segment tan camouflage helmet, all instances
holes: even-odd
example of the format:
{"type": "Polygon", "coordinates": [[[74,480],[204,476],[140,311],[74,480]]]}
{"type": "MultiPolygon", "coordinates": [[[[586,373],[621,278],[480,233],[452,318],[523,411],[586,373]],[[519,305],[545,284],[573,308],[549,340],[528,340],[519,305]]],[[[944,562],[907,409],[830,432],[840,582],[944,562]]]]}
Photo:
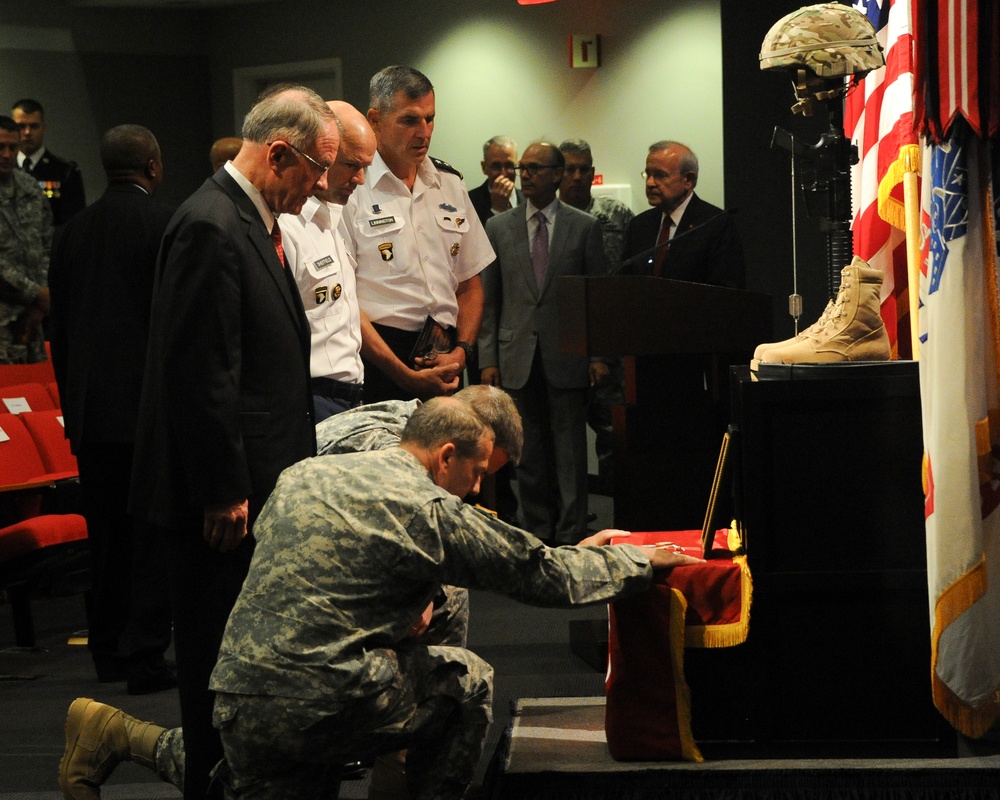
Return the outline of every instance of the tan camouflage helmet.
{"type": "Polygon", "coordinates": [[[882,49],[876,38],[875,31],[866,16],[854,8],[838,3],[821,3],[800,8],[777,21],[765,36],[760,54],[761,70],[805,68],[822,78],[865,74],[884,65],[882,49]]]}

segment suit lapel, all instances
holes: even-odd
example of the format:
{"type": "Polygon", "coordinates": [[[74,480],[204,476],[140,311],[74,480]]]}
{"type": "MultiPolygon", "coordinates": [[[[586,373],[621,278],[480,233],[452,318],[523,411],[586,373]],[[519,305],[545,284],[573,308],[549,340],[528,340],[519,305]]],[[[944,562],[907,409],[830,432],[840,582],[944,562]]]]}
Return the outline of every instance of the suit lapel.
{"type": "Polygon", "coordinates": [[[544,295],[548,290],[556,271],[556,265],[561,263],[563,251],[568,237],[568,229],[572,223],[572,219],[567,219],[568,215],[565,210],[564,206],[560,203],[557,209],[553,230],[550,240],[548,264],[542,288],[538,296],[544,295]]]}
{"type": "Polygon", "coordinates": [[[247,237],[260,256],[263,268],[273,281],[300,333],[300,337],[304,335],[308,340],[308,329],[301,301],[296,292],[291,291],[286,269],[280,262],[273,241],[252,201],[223,167],[213,178],[232,199],[246,227],[245,232],[247,237]]]}
{"type": "Polygon", "coordinates": [[[523,254],[512,272],[512,276],[524,281],[533,297],[538,297],[539,292],[535,279],[531,251],[531,245],[527,232],[526,204],[521,204],[512,211],[508,212],[513,242],[512,252],[523,254]]]}

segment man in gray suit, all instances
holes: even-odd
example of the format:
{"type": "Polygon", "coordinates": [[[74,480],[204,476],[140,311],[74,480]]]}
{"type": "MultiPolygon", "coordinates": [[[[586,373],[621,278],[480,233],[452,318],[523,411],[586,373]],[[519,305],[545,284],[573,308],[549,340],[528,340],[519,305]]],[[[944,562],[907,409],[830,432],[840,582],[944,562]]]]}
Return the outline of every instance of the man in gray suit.
{"type": "Polygon", "coordinates": [[[565,158],[555,145],[539,141],[527,147],[518,166],[525,203],[488,221],[485,229],[498,258],[482,272],[485,300],[479,343],[482,383],[503,386],[513,397],[524,422],[525,441],[522,460],[517,469],[523,527],[542,539],[560,544],[578,542],[586,533],[587,464],[586,431],[587,388],[607,379],[607,364],[560,351],[555,278],[566,275],[596,275],[608,273],[599,220],[560,202],[555,196],[563,176],[565,158]]]}

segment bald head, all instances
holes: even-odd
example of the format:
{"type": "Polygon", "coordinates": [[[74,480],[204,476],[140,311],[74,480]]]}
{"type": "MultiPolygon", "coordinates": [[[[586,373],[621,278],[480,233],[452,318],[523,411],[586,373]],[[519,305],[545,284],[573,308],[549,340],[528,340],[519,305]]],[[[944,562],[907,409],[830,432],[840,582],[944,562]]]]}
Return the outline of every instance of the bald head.
{"type": "Polygon", "coordinates": [[[210,159],[213,173],[218,171],[226,162],[235,158],[239,152],[243,143],[241,138],[236,137],[224,137],[215,141],[212,146],[210,152],[210,159]]]}
{"type": "Polygon", "coordinates": [[[327,105],[336,116],[340,125],[341,141],[337,157],[328,177],[329,189],[325,192],[317,192],[317,197],[328,202],[343,205],[347,203],[356,186],[364,184],[364,170],[373,161],[376,145],[375,135],[364,114],[346,101],[327,101],[327,105]]]}

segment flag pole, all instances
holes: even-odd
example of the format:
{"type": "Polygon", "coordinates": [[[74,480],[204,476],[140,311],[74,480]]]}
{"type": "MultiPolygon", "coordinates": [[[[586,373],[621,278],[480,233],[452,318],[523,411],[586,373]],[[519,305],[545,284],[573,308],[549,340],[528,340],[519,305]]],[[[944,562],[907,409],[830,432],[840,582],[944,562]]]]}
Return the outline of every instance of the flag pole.
{"type": "Polygon", "coordinates": [[[920,349],[919,330],[919,299],[921,250],[920,231],[919,152],[918,148],[905,148],[905,170],[903,176],[905,229],[906,243],[908,288],[910,330],[912,359],[918,362],[920,349]]]}

